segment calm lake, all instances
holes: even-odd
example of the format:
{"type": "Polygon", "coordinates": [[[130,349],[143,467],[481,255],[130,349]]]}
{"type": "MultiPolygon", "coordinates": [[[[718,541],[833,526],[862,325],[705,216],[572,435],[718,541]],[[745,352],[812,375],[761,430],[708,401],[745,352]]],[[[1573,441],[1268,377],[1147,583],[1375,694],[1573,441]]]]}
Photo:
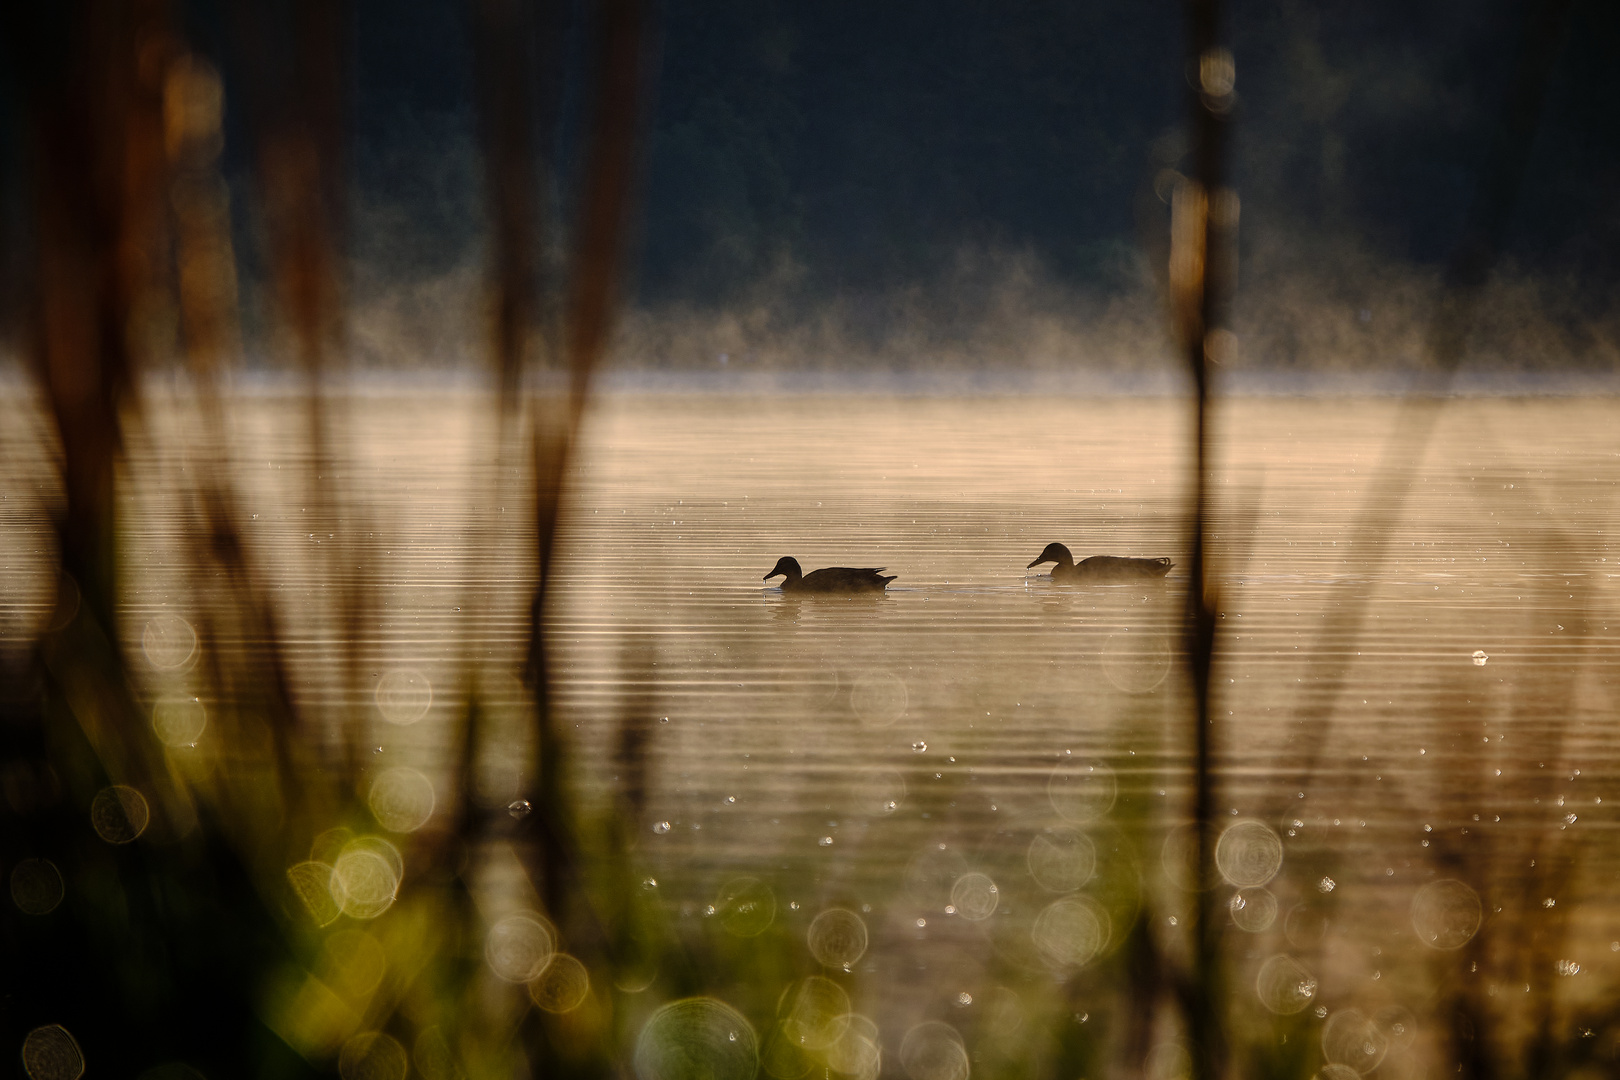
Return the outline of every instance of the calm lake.
{"type": "MultiPolygon", "coordinates": [[[[714,944],[696,976],[651,970],[618,986],[642,1019],[684,986],[730,1004],[756,1028],[767,1074],[778,1017],[815,1026],[777,996],[792,976],[826,969],[836,1016],[854,1015],[818,1050],[836,1073],[939,1079],[1022,1074],[1043,1047],[1125,1011],[1114,977],[1133,927],[1145,926],[1162,963],[1177,964],[1198,881],[1189,867],[1192,723],[1183,641],[1190,409],[1165,399],[613,395],[592,404],[578,449],[548,625],[567,776],[586,814],[627,821],[639,885],[692,940],[778,941],[789,968],[773,983],[714,944]],[[1061,586],[1025,566],[1051,540],[1087,554],[1169,556],[1178,564],[1163,584],[1061,586]],[[899,578],[879,598],[794,598],[760,581],[781,555],[816,566],[884,567],[899,578]]],[[[1399,436],[1396,401],[1244,399],[1216,406],[1218,635],[1213,704],[1221,821],[1219,900],[1231,1025],[1258,1032],[1286,1017],[1316,1047],[1302,1075],[1335,1062],[1382,1078],[1450,1074],[1448,1002],[1467,995],[1507,1039],[1547,1026],[1564,1040],[1620,993],[1619,622],[1611,532],[1620,517],[1620,443],[1608,400],[1457,400],[1399,436]]],[[[358,396],[332,403],[333,441],[314,459],[300,402],[247,396],[230,405],[228,470],[247,543],[277,610],[300,705],[332,723],[363,716],[374,769],[409,766],[449,796],[448,754],[473,687],[495,720],[477,768],[477,801],[500,809],[521,791],[527,734],[522,670],[535,559],[525,461],[479,396],[453,392],[358,396]]],[[[125,632],[150,703],[204,694],[196,672],[164,657],[166,619],[196,620],[187,552],[198,516],[191,485],[221,459],[185,447],[186,411],[158,396],[128,446],[125,632]]],[[[37,425],[7,435],[6,640],[34,633],[48,616],[37,425]]],[[[1145,1028],[1157,1076],[1179,1076],[1178,1032],[1160,1003],[1145,1028]]]]}

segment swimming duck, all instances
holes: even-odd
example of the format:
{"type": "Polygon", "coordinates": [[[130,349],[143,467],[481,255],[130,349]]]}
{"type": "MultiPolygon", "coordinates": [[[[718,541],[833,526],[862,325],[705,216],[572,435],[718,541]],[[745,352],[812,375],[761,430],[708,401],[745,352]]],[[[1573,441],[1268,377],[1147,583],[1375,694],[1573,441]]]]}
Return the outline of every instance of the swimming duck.
{"type": "Polygon", "coordinates": [[[881,575],[882,568],[863,568],[831,567],[816,570],[807,575],[803,574],[798,562],[793,557],[782,557],[762,580],[783,576],[782,592],[830,593],[883,592],[896,575],[881,575]]]}
{"type": "Polygon", "coordinates": [[[1056,563],[1051,574],[1054,581],[1063,582],[1093,581],[1106,582],[1159,579],[1164,577],[1174,565],[1168,557],[1156,559],[1100,555],[1088,557],[1076,565],[1068,548],[1059,543],[1051,543],[1025,569],[1032,568],[1047,562],[1056,563]]]}

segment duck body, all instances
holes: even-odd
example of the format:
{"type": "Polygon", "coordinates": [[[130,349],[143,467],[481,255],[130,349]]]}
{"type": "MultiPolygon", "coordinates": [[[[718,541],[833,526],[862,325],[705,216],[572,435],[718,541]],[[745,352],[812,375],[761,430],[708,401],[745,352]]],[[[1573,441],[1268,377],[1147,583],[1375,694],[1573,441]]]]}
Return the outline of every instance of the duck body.
{"type": "Polygon", "coordinates": [[[1051,573],[1052,579],[1058,582],[1123,582],[1163,579],[1174,566],[1170,558],[1147,558],[1100,555],[1088,557],[1077,564],[1068,549],[1063,544],[1051,543],[1025,569],[1032,568],[1048,562],[1055,564],[1051,573]]]}
{"type": "Polygon", "coordinates": [[[804,574],[797,560],[791,557],[782,557],[763,580],[778,576],[785,578],[781,586],[784,593],[842,594],[859,593],[881,593],[897,575],[883,575],[880,568],[827,567],[804,574]]]}

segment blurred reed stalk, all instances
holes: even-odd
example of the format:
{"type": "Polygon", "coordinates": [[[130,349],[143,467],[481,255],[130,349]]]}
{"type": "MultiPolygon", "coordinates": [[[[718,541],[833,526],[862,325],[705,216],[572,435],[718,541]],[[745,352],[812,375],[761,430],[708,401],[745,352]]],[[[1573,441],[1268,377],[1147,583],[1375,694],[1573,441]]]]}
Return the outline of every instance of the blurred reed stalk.
{"type": "MultiPolygon", "coordinates": [[[[295,0],[284,8],[254,3],[233,3],[228,13],[240,65],[262,222],[268,242],[272,294],[282,326],[283,342],[305,379],[305,420],[309,451],[305,478],[311,530],[321,539],[313,554],[325,563],[331,617],[342,643],[346,688],[339,702],[360,696],[360,651],[369,617],[364,567],[370,563],[359,539],[367,533],[357,492],[346,488],[337,435],[347,428],[329,395],[327,383],[342,368],[347,351],[345,266],[348,229],[348,86],[351,81],[353,7],[345,1],[295,0]]],[[[319,717],[343,732],[349,771],[360,768],[360,735],[349,711],[339,706],[319,717]]]]}
{"type": "Polygon", "coordinates": [[[310,733],[301,730],[275,613],[241,535],[236,500],[231,487],[232,460],[226,410],[218,386],[219,374],[241,361],[235,257],[230,232],[229,194],[217,164],[223,145],[223,85],[217,72],[203,59],[181,52],[172,59],[164,83],[165,141],[173,176],[172,209],[181,348],[199,416],[200,434],[188,484],[203,528],[192,536],[191,585],[199,600],[200,645],[214,702],[238,704],[249,701],[270,720],[282,802],[297,806],[301,770],[294,765],[295,743],[301,747],[310,733]],[[253,663],[227,664],[225,654],[226,638],[259,652],[253,663]]]}
{"type": "MultiPolygon", "coordinates": [[[[1465,692],[1437,693],[1434,708],[1439,753],[1436,787],[1450,795],[1459,819],[1468,821],[1468,807],[1483,811],[1492,804],[1491,763],[1507,789],[1528,795],[1532,828],[1515,828],[1477,813],[1460,829],[1444,825],[1436,831],[1433,860],[1446,874],[1477,885],[1488,915],[1462,955],[1436,954],[1434,965],[1438,999],[1436,1013],[1444,1024],[1448,1048],[1464,1075],[1480,1080],[1506,1076],[1566,1076],[1598,1052],[1592,1042],[1568,1034],[1602,1024],[1579,1013],[1593,1002],[1560,1009],[1559,964],[1570,964],[1571,897],[1582,883],[1582,846],[1561,792],[1579,774],[1582,757],[1569,745],[1583,677],[1594,675],[1591,662],[1600,647],[1594,639],[1594,599],[1588,580],[1572,574],[1569,579],[1541,587],[1536,614],[1525,618],[1524,635],[1535,633],[1549,617],[1567,632],[1560,637],[1561,656],[1545,658],[1517,678],[1509,699],[1507,731],[1539,733],[1534,761],[1510,750],[1479,735],[1489,725],[1482,707],[1465,692]],[[1531,994],[1528,1006],[1516,1008],[1494,989],[1523,987],[1531,994]]],[[[1552,567],[1576,565],[1578,545],[1563,527],[1538,523],[1555,517],[1553,510],[1528,515],[1516,499],[1503,498],[1504,520],[1525,523],[1512,537],[1512,545],[1541,553],[1552,567]]]]}
{"type": "MultiPolygon", "coordinates": [[[[1378,576],[1392,549],[1388,542],[1404,512],[1416,468],[1425,453],[1451,383],[1466,354],[1474,316],[1500,254],[1525,175],[1552,73],[1568,28],[1574,0],[1538,0],[1526,10],[1517,62],[1495,123],[1463,230],[1444,268],[1440,297],[1426,338],[1424,362],[1398,411],[1395,426],[1350,534],[1348,578],[1358,583],[1378,576]]],[[[1541,898],[1561,891],[1573,877],[1570,842],[1554,840],[1551,859],[1534,839],[1517,898],[1508,899],[1509,883],[1488,881],[1495,866],[1524,867],[1525,858],[1501,859],[1500,842],[1483,826],[1472,844],[1452,843],[1435,852],[1435,861],[1491,899],[1501,899],[1514,912],[1507,920],[1489,917],[1462,953],[1438,953],[1435,960],[1448,1055],[1459,1075],[1474,1080],[1558,1074],[1557,1065],[1568,1065],[1569,1040],[1555,1037],[1550,948],[1565,933],[1566,915],[1549,916],[1528,933],[1525,922],[1541,898]],[[1515,938],[1510,954],[1536,970],[1514,972],[1514,981],[1538,986],[1540,1008],[1527,1038],[1514,1031],[1502,1005],[1492,1002],[1476,973],[1492,970],[1493,946],[1515,938]]],[[[1290,782],[1276,789],[1267,815],[1276,821],[1300,812],[1294,794],[1307,795],[1321,768],[1334,716],[1347,685],[1355,653],[1344,645],[1362,632],[1370,595],[1346,584],[1326,607],[1323,625],[1311,650],[1295,715],[1305,745],[1290,782]]],[[[1572,698],[1568,682],[1548,688],[1556,701],[1572,698]]],[[[1455,702],[1436,703],[1436,721],[1455,710],[1455,702]]],[[[1555,749],[1563,741],[1562,717],[1552,722],[1555,749]]],[[[1584,625],[1584,619],[1572,612],[1570,625],[1584,625]]],[[[1464,776],[1471,770],[1464,765],[1451,771],[1464,776]]]]}
{"type": "MultiPolygon", "coordinates": [[[[8,755],[39,754],[41,774],[57,777],[44,796],[9,821],[7,854],[72,852],[85,825],[85,810],[114,780],[142,793],[136,818],[163,843],[85,853],[81,872],[100,876],[101,890],[71,897],[58,922],[33,931],[13,958],[24,965],[27,1007],[7,1016],[7,1029],[48,1016],[80,1024],[88,1052],[106,1062],[151,1060],[176,1038],[171,1019],[185,1016],[193,1053],[221,1063],[255,1051],[257,975],[285,955],[264,900],[280,886],[287,836],[304,834],[302,770],[292,768],[294,720],[284,678],[273,659],[270,700],[253,702],[253,722],[270,737],[270,760],[221,760],[219,774],[184,777],[153,737],[119,631],[118,479],[128,424],[142,417],[135,377],[168,359],[169,326],[177,321],[201,400],[206,438],[218,439],[223,425],[212,382],[214,369],[235,349],[235,284],[218,173],[218,80],[184,48],[163,2],[12,8],[5,23],[32,163],[34,289],[29,354],[60,443],[62,498],[55,523],[61,574],[60,608],[33,656],[40,688],[25,719],[7,731],[8,755]],[[232,912],[224,927],[194,918],[179,897],[232,912]]],[[[250,636],[274,637],[233,524],[224,469],[205,466],[196,490],[208,532],[199,554],[225,570],[250,636]]],[[[232,699],[212,658],[206,670],[221,703],[232,699]]]]}
{"type": "MultiPolygon", "coordinates": [[[[368,613],[355,494],[342,486],[325,381],[344,348],[345,124],[350,9],[304,0],[282,9],[233,5],[276,310],[305,381],[309,501],[326,543],[317,576],[331,586],[333,630],[344,642],[348,685],[322,723],[294,701],[277,621],[238,523],[219,374],[241,358],[228,194],[220,172],[224,83],[211,64],[188,50],[168,4],[145,0],[8,10],[5,35],[27,120],[36,267],[27,344],[60,447],[61,509],[54,522],[62,579],[58,608],[22,683],[39,687],[5,737],[8,758],[38,757],[37,773],[60,779],[43,789],[37,815],[4,831],[7,861],[75,848],[90,804],[114,781],[144,794],[161,845],[98,848],[90,855],[105,889],[84,894],[76,881],[56,923],[21,950],[28,1006],[6,1018],[7,1038],[48,1019],[77,1031],[91,1062],[152,1062],[183,1055],[223,1074],[302,1075],[336,1048],[329,1033],[362,1020],[319,982],[322,915],[311,928],[288,890],[288,866],[315,857],[362,818],[360,740],[367,712],[353,709],[368,613]],[[137,373],[160,370],[176,355],[185,361],[198,436],[181,498],[201,527],[187,537],[189,582],[212,749],[176,759],[153,736],[139,677],[126,664],[139,644],[120,640],[118,480],[127,424],[139,416],[137,373]],[[265,985],[290,977],[305,988],[282,1002],[265,985]],[[344,749],[333,759],[322,754],[335,731],[344,749]],[[186,1025],[152,1024],[152,1009],[186,1025]],[[318,1028],[286,1027],[294,1013],[318,1028]],[[205,918],[186,904],[219,905],[205,918]],[[96,905],[122,904],[116,919],[96,905]]],[[[593,97],[567,313],[568,390],[556,408],[536,394],[531,413],[541,574],[533,596],[530,674],[537,703],[532,799],[540,809],[542,859],[532,875],[561,921],[582,884],[571,878],[562,746],[552,724],[543,618],[568,465],[593,374],[610,333],[633,193],[646,65],[645,20],[636,0],[591,4],[593,97]]],[[[489,63],[484,96],[499,315],[494,345],[504,417],[515,417],[536,328],[535,181],[525,102],[538,76],[532,57],[489,63]]],[[[411,990],[415,1027],[437,1015],[471,1020],[456,1047],[469,1063],[510,1059],[508,1038],[477,1019],[480,969],[439,955],[411,990]]],[[[411,875],[432,887],[450,869],[445,899],[455,935],[481,935],[464,883],[455,882],[456,850],[424,836],[411,875]]],[[[562,2],[546,4],[542,117],[552,133],[560,97],[562,2]]],[[[367,995],[356,1003],[379,1028],[394,1026],[397,1001],[367,995]]],[[[485,28],[525,6],[490,0],[485,28]]],[[[459,798],[468,799],[472,768],[463,765],[459,798]]],[[[590,1071],[601,1072],[608,1049],[598,1044],[590,1071]]],[[[457,814],[469,840],[483,828],[457,814]]]]}
{"type": "MultiPolygon", "coordinates": [[[[1464,228],[1443,272],[1441,297],[1426,339],[1425,362],[1397,415],[1395,427],[1350,534],[1348,574],[1357,581],[1376,577],[1389,556],[1388,540],[1404,512],[1415,468],[1425,453],[1451,382],[1465,357],[1474,315],[1499,256],[1524,178],[1552,72],[1567,31],[1573,0],[1541,0],[1527,10],[1516,66],[1495,125],[1464,228]]],[[[1370,596],[1345,586],[1329,605],[1303,680],[1305,695],[1295,709],[1305,745],[1292,781],[1275,792],[1271,816],[1279,818],[1298,812],[1290,793],[1309,793],[1320,769],[1334,715],[1347,684],[1354,653],[1341,645],[1361,633],[1370,596]]],[[[1489,1033],[1506,1026],[1476,979],[1464,978],[1459,967],[1467,959],[1470,974],[1488,968],[1491,943],[1505,939],[1495,920],[1490,920],[1461,956],[1442,954],[1437,963],[1459,969],[1439,980],[1444,989],[1449,1055],[1462,1076],[1476,1080],[1512,1075],[1512,1036],[1492,1044],[1489,1033]]],[[[1543,1075],[1562,1043],[1553,1037],[1550,974],[1539,972],[1523,981],[1541,983],[1542,1011],[1523,1051],[1518,1075],[1543,1075]]],[[[1481,829],[1480,847],[1471,854],[1437,854],[1437,860],[1490,897],[1499,894],[1486,879],[1500,852],[1488,831],[1481,829]]],[[[1568,859],[1532,858],[1520,888],[1542,894],[1569,880],[1568,859]]],[[[1521,923],[1535,903],[1526,895],[1515,906],[1521,923]]],[[[1524,955],[1551,970],[1544,951],[1533,947],[1524,955]]]]}
{"type": "MultiPolygon", "coordinates": [[[[538,576],[530,607],[530,639],[527,676],[535,698],[535,756],[529,802],[534,806],[540,856],[536,874],[550,909],[560,915],[569,901],[570,841],[563,784],[564,746],[554,727],[545,621],[558,529],[566,495],[566,477],[592,379],[610,335],[629,228],[648,62],[644,16],[639,0],[605,0],[591,9],[591,107],[569,272],[562,342],[567,382],[563,395],[543,378],[529,408],[538,576]]],[[[477,0],[474,6],[483,138],[493,243],[490,290],[493,300],[492,350],[505,414],[510,414],[545,328],[540,324],[539,177],[533,140],[536,119],[532,96],[538,89],[552,87],[555,73],[538,71],[534,36],[537,25],[553,30],[560,22],[551,4],[542,19],[523,0],[477,0]]],[[[555,90],[542,89],[542,119],[555,123],[555,90]]],[[[546,52],[554,61],[561,52],[553,45],[546,52]]]]}
{"type": "MultiPolygon", "coordinates": [[[[589,120],[566,280],[552,283],[541,273],[546,208],[538,202],[549,189],[560,86],[562,5],[556,0],[534,5],[518,0],[474,0],[473,12],[480,114],[493,253],[488,277],[492,302],[491,349],[499,390],[499,445],[503,451],[531,375],[528,414],[538,578],[530,601],[526,679],[535,701],[533,750],[523,802],[534,808],[524,823],[534,842],[519,849],[550,913],[597,966],[616,966],[628,913],[620,901],[631,894],[623,837],[612,837],[607,901],[613,910],[599,913],[589,901],[579,833],[567,789],[566,744],[556,725],[546,623],[555,572],[557,535],[568,491],[567,477],[591,383],[608,341],[625,261],[649,62],[645,18],[640,0],[605,0],[587,9],[590,44],[589,120]],[[554,341],[547,293],[566,293],[559,338],[566,387],[558,387],[548,351],[554,341]],[[543,149],[536,153],[535,130],[540,131],[543,149]]],[[[530,1058],[555,1064],[570,1057],[536,1024],[530,1038],[530,1058]]],[[[463,744],[463,776],[469,776],[478,737],[474,713],[463,744]]],[[[607,1067],[601,1057],[573,1064],[592,1075],[607,1067]]],[[[469,838],[487,827],[463,815],[463,833],[469,838]]]]}
{"type": "MultiPolygon", "coordinates": [[[[1350,534],[1348,571],[1356,578],[1373,577],[1385,563],[1390,547],[1385,543],[1404,511],[1414,469],[1424,454],[1452,380],[1465,357],[1474,315],[1499,256],[1524,178],[1552,72],[1567,31],[1573,0],[1539,0],[1527,9],[1517,63],[1495,123],[1464,228],[1447,261],[1439,301],[1425,340],[1425,356],[1410,393],[1403,399],[1393,431],[1350,534]]],[[[1305,747],[1293,783],[1277,792],[1277,816],[1283,815],[1292,791],[1307,791],[1318,769],[1333,715],[1346,684],[1352,653],[1334,644],[1352,639],[1362,628],[1369,596],[1346,587],[1328,608],[1303,681],[1306,695],[1295,708],[1305,747]]]]}
{"type": "Polygon", "coordinates": [[[1195,174],[1178,185],[1173,198],[1169,282],[1173,315],[1195,388],[1191,524],[1186,629],[1193,697],[1194,801],[1192,816],[1196,837],[1196,880],[1191,968],[1178,979],[1195,1080],[1213,1080],[1226,1074],[1226,1047],[1221,1014],[1224,1004],[1215,903],[1214,814],[1219,734],[1211,704],[1211,676],[1216,649],[1215,622],[1220,601],[1207,536],[1212,517],[1210,403],[1211,367],[1230,351],[1231,333],[1224,326],[1233,277],[1238,198],[1226,185],[1225,130],[1234,102],[1235,66],[1231,53],[1220,44],[1221,12],[1218,0],[1189,0],[1186,5],[1188,98],[1195,174]]]}

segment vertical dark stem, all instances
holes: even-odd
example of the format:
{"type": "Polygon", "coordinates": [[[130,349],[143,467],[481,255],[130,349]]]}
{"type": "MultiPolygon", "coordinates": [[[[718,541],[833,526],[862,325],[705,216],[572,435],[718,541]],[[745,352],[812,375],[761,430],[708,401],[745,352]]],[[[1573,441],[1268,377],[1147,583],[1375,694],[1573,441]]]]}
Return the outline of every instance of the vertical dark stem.
{"type": "Polygon", "coordinates": [[[646,32],[641,0],[602,0],[597,6],[595,113],[587,152],[571,292],[566,347],[570,370],[570,434],[575,430],[584,406],[591,377],[610,334],[625,251],[632,191],[635,185],[646,32]]]}
{"type": "Polygon", "coordinates": [[[168,15],[160,4],[139,4],[104,12],[82,2],[51,11],[18,11],[5,20],[14,41],[33,41],[32,49],[14,53],[26,99],[37,228],[35,346],[44,394],[61,439],[65,510],[57,526],[62,566],[78,582],[83,600],[109,635],[116,635],[115,517],[114,478],[121,447],[120,412],[128,401],[134,363],[126,331],[136,298],[145,283],[160,221],[149,209],[163,177],[157,89],[141,77],[131,43],[139,32],[161,31],[168,15]]]}
{"type": "Polygon", "coordinates": [[[486,189],[490,210],[492,259],[491,274],[494,297],[494,348],[503,422],[516,394],[528,353],[529,336],[533,332],[537,285],[536,232],[536,172],[532,135],[531,86],[536,80],[531,6],[521,0],[476,0],[473,13],[478,57],[480,126],[485,158],[486,189]]]}
{"type": "MultiPolygon", "coordinates": [[[[641,0],[601,0],[595,9],[594,111],[585,160],[565,343],[569,373],[568,408],[553,431],[536,431],[537,533],[540,577],[531,612],[531,668],[538,708],[539,790],[549,809],[561,810],[562,747],[551,712],[550,673],[544,633],[545,600],[553,579],[555,549],[567,468],[593,374],[608,341],[623,261],[636,163],[642,92],[644,28],[641,0]]],[[[555,880],[563,857],[554,837],[548,849],[547,901],[561,900],[555,880]]]]}
{"type": "Polygon", "coordinates": [[[63,506],[56,523],[62,571],[77,584],[83,607],[74,646],[55,653],[55,678],[74,689],[71,713],[108,774],[150,778],[154,756],[140,734],[119,637],[118,503],[115,490],[123,452],[123,419],[135,404],[134,375],[148,357],[135,315],[154,288],[165,237],[162,194],[168,177],[163,147],[161,68],[143,61],[137,44],[168,33],[168,5],[151,0],[107,9],[84,3],[6,13],[0,31],[18,75],[33,166],[36,300],[33,353],[45,400],[60,439],[63,506]]]}
{"type": "Polygon", "coordinates": [[[1188,0],[1188,77],[1195,174],[1178,193],[1173,227],[1171,280],[1187,360],[1195,386],[1194,467],[1187,612],[1187,644],[1194,701],[1195,793],[1193,815],[1197,841],[1197,883],[1193,967],[1183,995],[1196,1078],[1220,1077],[1224,1071],[1224,1044],[1218,1001],[1218,943],[1213,908],[1214,892],[1205,887],[1214,877],[1215,719],[1210,700],[1215,631],[1216,592],[1211,577],[1205,530],[1211,511],[1209,389],[1210,351],[1220,327],[1226,283],[1222,279],[1226,219],[1235,218],[1235,200],[1224,188],[1224,126],[1232,100],[1233,71],[1231,55],[1218,45],[1219,0],[1188,0]]]}
{"type": "MultiPolygon", "coordinates": [[[[562,794],[563,746],[552,717],[551,668],[543,631],[566,474],[591,379],[610,334],[628,227],[642,100],[644,29],[640,0],[602,0],[588,8],[594,31],[591,68],[592,100],[572,265],[564,351],[569,370],[568,390],[562,402],[537,400],[532,413],[538,579],[530,607],[529,679],[537,702],[533,798],[539,842],[541,890],[553,918],[563,916],[569,833],[562,794]]],[[[533,11],[520,0],[479,0],[474,9],[481,69],[480,99],[495,251],[492,278],[497,304],[494,347],[503,397],[512,401],[525,368],[534,331],[538,282],[536,180],[533,142],[535,63],[533,11]]],[[[555,72],[539,73],[542,118],[549,124],[555,118],[555,72]]],[[[562,22],[555,4],[545,5],[545,29],[555,32],[562,22]]],[[[547,57],[561,56],[555,42],[544,42],[547,57]]]]}

